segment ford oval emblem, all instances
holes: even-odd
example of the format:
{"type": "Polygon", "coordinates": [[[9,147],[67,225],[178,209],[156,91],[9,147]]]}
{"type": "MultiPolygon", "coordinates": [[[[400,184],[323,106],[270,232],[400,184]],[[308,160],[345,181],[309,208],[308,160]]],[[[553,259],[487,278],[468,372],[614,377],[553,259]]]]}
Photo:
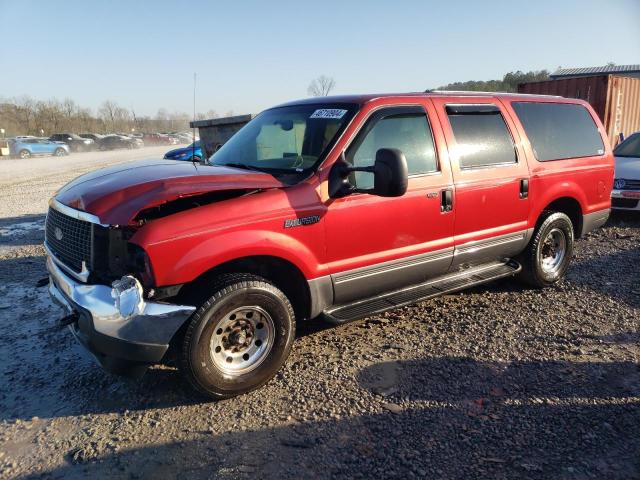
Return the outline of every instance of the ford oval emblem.
{"type": "Polygon", "coordinates": [[[616,189],[622,189],[624,188],[626,183],[624,179],[616,179],[614,185],[616,189]]]}
{"type": "Polygon", "coordinates": [[[54,234],[55,238],[59,241],[61,241],[63,237],[63,233],[60,227],[56,227],[54,231],[54,234]]]}

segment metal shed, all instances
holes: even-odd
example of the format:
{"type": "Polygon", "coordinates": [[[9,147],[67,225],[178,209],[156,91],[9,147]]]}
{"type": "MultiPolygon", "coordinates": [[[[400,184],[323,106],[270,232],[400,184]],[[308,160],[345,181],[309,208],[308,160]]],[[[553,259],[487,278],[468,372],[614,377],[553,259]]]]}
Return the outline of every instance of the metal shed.
{"type": "Polygon", "coordinates": [[[223,144],[227,141],[239,130],[255,116],[249,113],[248,115],[243,115],[194,121],[190,122],[190,128],[198,128],[201,145],[203,152],[203,158],[208,158],[223,144]]]}
{"type": "Polygon", "coordinates": [[[599,75],[586,77],[577,77],[520,84],[518,88],[518,93],[557,95],[569,98],[580,98],[591,104],[603,123],[609,137],[612,147],[619,143],[620,134],[627,136],[640,130],[640,78],[612,75],[599,75]]]}

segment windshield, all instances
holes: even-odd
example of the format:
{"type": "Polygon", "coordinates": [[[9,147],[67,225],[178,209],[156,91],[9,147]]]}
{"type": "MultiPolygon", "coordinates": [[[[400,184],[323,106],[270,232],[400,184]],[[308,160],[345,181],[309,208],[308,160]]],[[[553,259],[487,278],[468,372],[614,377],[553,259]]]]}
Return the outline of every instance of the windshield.
{"type": "Polygon", "coordinates": [[[629,137],[614,149],[614,155],[620,157],[640,157],[640,133],[635,133],[629,137]]]}
{"type": "Polygon", "coordinates": [[[216,165],[225,165],[263,171],[276,174],[298,174],[314,168],[320,163],[353,117],[357,109],[355,104],[325,104],[323,105],[298,105],[276,108],[265,111],[256,117],[239,131],[213,155],[209,158],[209,163],[216,165]]]}

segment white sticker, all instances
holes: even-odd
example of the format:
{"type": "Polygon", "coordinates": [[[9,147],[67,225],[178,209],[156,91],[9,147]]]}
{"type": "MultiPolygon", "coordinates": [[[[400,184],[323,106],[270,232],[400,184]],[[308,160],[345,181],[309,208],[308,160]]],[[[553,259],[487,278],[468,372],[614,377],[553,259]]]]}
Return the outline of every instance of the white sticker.
{"type": "Polygon", "coordinates": [[[309,117],[312,118],[336,119],[341,119],[347,112],[347,110],[341,109],[318,109],[309,117]]]}

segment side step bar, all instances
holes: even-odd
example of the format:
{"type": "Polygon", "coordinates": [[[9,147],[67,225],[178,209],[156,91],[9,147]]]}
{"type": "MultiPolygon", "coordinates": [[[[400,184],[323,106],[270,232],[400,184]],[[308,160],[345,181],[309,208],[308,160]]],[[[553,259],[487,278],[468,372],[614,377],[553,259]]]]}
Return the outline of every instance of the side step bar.
{"type": "Polygon", "coordinates": [[[352,303],[333,307],[323,313],[324,318],[333,323],[343,323],[398,307],[420,302],[443,294],[457,291],[488,282],[497,279],[517,274],[523,267],[512,259],[505,263],[499,262],[487,264],[460,272],[456,272],[421,284],[411,286],[395,291],[352,303]]]}

